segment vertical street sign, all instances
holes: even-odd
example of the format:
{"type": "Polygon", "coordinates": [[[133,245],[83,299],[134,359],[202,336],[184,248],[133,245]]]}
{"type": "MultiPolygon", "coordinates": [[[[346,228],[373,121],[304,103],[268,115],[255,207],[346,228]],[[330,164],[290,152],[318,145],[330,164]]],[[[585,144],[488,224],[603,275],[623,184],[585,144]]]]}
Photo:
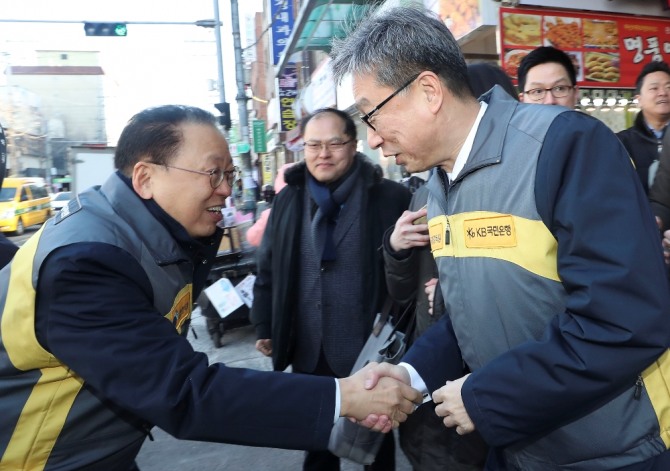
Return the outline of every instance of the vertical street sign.
{"type": "Polygon", "coordinates": [[[272,36],[272,42],[273,64],[277,65],[280,57],[286,46],[292,30],[294,21],[293,14],[293,0],[271,0],[272,36]]]}
{"type": "Polygon", "coordinates": [[[287,65],[279,78],[279,95],[280,115],[281,125],[280,130],[284,132],[292,130],[297,127],[297,122],[293,105],[297,97],[297,72],[295,64],[291,63],[287,65]]]}
{"type": "Polygon", "coordinates": [[[267,153],[266,129],[265,121],[256,119],[252,123],[253,139],[254,151],[257,153],[267,153]]]}

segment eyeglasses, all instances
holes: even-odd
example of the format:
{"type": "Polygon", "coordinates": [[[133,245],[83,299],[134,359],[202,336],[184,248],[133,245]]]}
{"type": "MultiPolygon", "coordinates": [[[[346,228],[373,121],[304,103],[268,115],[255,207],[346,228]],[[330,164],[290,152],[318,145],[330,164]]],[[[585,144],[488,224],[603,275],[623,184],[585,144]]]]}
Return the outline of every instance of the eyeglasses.
{"type": "Polygon", "coordinates": [[[549,88],[537,88],[522,92],[526,95],[533,101],[540,101],[544,99],[547,92],[550,92],[554,98],[562,98],[568,96],[569,92],[574,88],[574,86],[566,85],[559,85],[549,88]]]}
{"type": "Polygon", "coordinates": [[[380,103],[369,112],[360,116],[360,119],[369,127],[376,132],[376,128],[371,124],[370,120],[373,114],[380,110],[383,106],[399,93],[406,88],[411,84],[419,77],[420,73],[415,75],[408,81],[395,91],[389,96],[380,103]]]}
{"type": "Polygon", "coordinates": [[[236,166],[231,170],[224,171],[219,168],[217,168],[207,171],[200,171],[178,167],[172,165],[162,164],[154,162],[147,162],[156,165],[161,165],[165,167],[184,171],[197,174],[209,176],[210,186],[214,189],[218,188],[225,179],[229,187],[233,187],[232,186],[239,175],[239,170],[236,166]]]}
{"type": "Polygon", "coordinates": [[[337,152],[341,150],[349,143],[353,141],[353,139],[349,139],[351,140],[341,142],[337,141],[333,142],[322,142],[310,141],[305,143],[305,149],[312,153],[316,153],[320,152],[323,147],[326,151],[337,152]]]}

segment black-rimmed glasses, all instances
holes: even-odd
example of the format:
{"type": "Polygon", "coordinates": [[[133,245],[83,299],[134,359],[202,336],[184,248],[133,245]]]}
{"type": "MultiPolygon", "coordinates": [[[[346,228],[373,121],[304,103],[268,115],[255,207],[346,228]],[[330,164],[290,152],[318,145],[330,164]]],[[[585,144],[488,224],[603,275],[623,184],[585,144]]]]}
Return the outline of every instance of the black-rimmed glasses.
{"type": "Polygon", "coordinates": [[[540,101],[544,99],[547,92],[550,92],[554,98],[565,98],[574,87],[570,85],[558,85],[550,88],[536,88],[523,92],[523,94],[527,95],[531,100],[536,101],[540,101]]]}
{"type": "Polygon", "coordinates": [[[218,188],[225,179],[229,187],[232,187],[239,175],[239,170],[236,166],[231,170],[224,170],[217,168],[207,171],[201,171],[184,168],[166,164],[162,164],[154,162],[147,162],[156,165],[161,165],[168,168],[175,169],[197,174],[209,176],[210,186],[214,189],[218,188]]]}
{"type": "Polygon", "coordinates": [[[420,73],[418,73],[409,80],[380,103],[369,112],[360,116],[360,119],[369,127],[376,132],[376,128],[371,124],[370,120],[374,113],[378,111],[395,96],[411,84],[419,77],[420,73]]]}

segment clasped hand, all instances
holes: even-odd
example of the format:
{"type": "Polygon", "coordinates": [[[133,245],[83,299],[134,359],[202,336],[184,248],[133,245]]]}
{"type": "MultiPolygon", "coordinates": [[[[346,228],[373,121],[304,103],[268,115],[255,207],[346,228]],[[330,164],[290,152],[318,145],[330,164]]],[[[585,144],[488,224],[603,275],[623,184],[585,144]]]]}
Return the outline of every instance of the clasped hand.
{"type": "MultiPolygon", "coordinates": [[[[446,427],[456,427],[456,432],[461,435],[473,432],[476,428],[467,412],[462,399],[461,392],[462,387],[469,374],[454,381],[447,381],[446,385],[432,393],[432,401],[436,404],[435,411],[437,415],[444,418],[443,422],[446,427]]],[[[381,363],[368,370],[367,375],[366,388],[373,388],[386,378],[391,377],[408,385],[410,381],[409,373],[404,367],[381,363]]],[[[379,422],[387,418],[370,415],[360,423],[370,428],[377,429],[379,422]]],[[[414,401],[417,405],[421,403],[420,402],[414,401]]]]}
{"type": "Polygon", "coordinates": [[[362,425],[373,430],[386,433],[406,420],[408,416],[422,400],[422,394],[408,385],[409,377],[403,368],[386,364],[370,363],[349,378],[339,379],[341,398],[340,415],[354,419],[362,425]],[[373,371],[381,367],[382,374],[376,374],[374,384],[370,380],[373,371]],[[403,371],[390,373],[392,368],[396,368],[403,371]]]}

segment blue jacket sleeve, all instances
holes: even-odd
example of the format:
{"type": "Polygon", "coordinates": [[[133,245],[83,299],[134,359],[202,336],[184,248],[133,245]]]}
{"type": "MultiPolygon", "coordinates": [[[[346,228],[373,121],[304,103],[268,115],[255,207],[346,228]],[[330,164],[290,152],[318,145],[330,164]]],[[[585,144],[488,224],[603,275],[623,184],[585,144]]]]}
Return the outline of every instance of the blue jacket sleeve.
{"type": "Polygon", "coordinates": [[[298,449],[325,449],[332,429],[335,406],[335,385],[333,379],[226,367],[221,363],[210,365],[205,354],[197,352],[153,306],[151,285],[145,273],[130,255],[115,247],[98,243],[72,245],[57,250],[46,260],[40,275],[37,315],[38,338],[43,346],[79,375],[96,394],[149,423],[160,427],[177,438],[298,449]]]}
{"type": "Polygon", "coordinates": [[[465,367],[449,315],[445,313],[440,319],[427,330],[416,340],[401,361],[411,364],[424,381],[430,393],[443,386],[446,381],[458,379],[463,376],[465,367]]]}
{"type": "Polygon", "coordinates": [[[567,292],[566,312],[557,312],[540,340],[526,342],[498,357],[472,374],[463,385],[462,396],[467,410],[483,437],[490,445],[503,446],[556,428],[570,420],[587,414],[634,385],[638,375],[667,349],[670,342],[670,324],[668,320],[670,298],[657,229],[647,200],[626,151],[615,136],[599,121],[576,112],[566,112],[557,118],[549,130],[539,158],[535,184],[535,195],[539,214],[558,242],[558,272],[567,292]]]}

